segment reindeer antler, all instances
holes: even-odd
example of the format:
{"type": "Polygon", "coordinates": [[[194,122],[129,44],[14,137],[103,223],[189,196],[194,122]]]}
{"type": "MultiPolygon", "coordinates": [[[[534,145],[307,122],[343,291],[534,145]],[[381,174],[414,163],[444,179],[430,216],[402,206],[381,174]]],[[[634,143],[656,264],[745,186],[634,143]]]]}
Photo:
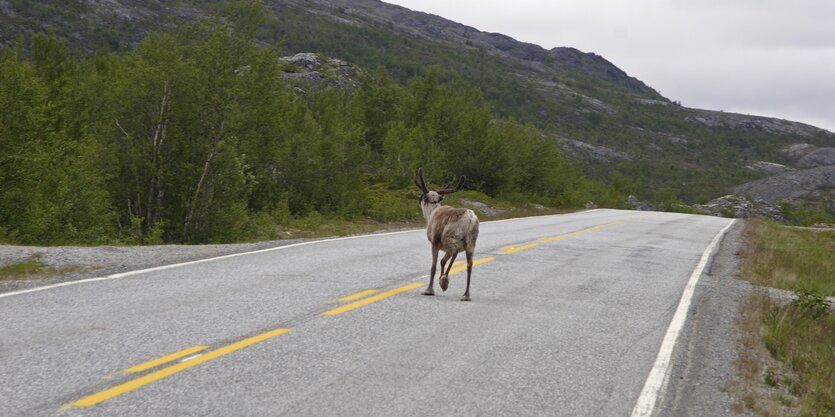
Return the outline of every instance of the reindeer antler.
{"type": "Polygon", "coordinates": [[[446,184],[442,189],[437,190],[437,193],[442,195],[446,194],[450,194],[458,191],[463,188],[464,185],[466,180],[465,176],[461,175],[459,179],[457,184],[455,188],[453,189],[448,188],[448,187],[451,183],[446,184]]]}
{"type": "Polygon", "coordinates": [[[428,193],[429,191],[426,185],[423,175],[422,167],[418,168],[416,176],[413,180],[415,184],[421,191],[424,194],[428,193]]]}

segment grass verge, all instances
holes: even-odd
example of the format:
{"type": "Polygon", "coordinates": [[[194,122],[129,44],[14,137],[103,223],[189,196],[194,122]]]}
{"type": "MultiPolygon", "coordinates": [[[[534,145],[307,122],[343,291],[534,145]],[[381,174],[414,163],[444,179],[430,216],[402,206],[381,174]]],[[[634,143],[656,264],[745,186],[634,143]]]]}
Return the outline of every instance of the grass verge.
{"type": "Polygon", "coordinates": [[[765,291],[756,291],[743,306],[739,324],[741,335],[741,347],[737,363],[741,381],[733,389],[739,401],[735,405],[735,411],[740,412],[747,409],[760,416],[835,416],[835,312],[829,307],[820,291],[832,291],[833,283],[832,248],[827,256],[822,249],[835,247],[835,233],[789,228],[757,221],[748,221],[745,229],[746,247],[743,252],[743,278],[758,284],[783,288],[794,286],[796,298],[792,301],[774,299],[765,291]]]}
{"type": "Polygon", "coordinates": [[[36,278],[45,278],[85,271],[92,271],[98,269],[94,267],[83,267],[75,265],[58,268],[51,268],[42,261],[40,254],[35,254],[24,260],[0,267],[0,281],[26,280],[36,278]]]}
{"type": "Polygon", "coordinates": [[[43,272],[48,268],[41,260],[40,255],[36,254],[26,259],[6,266],[0,267],[0,280],[13,280],[24,279],[43,272]]]}
{"type": "Polygon", "coordinates": [[[743,278],[755,284],[794,291],[800,289],[828,296],[835,296],[835,230],[827,229],[821,230],[787,227],[759,220],[748,220],[746,224],[744,235],[746,246],[742,254],[745,260],[742,271],[743,278]]]}

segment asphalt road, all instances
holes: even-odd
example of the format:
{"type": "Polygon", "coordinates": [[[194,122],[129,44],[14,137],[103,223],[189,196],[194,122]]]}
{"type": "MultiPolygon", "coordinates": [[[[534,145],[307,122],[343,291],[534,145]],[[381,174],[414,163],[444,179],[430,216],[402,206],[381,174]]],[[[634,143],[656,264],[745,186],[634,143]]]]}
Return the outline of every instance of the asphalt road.
{"type": "Polygon", "coordinates": [[[714,217],[608,210],[482,223],[477,248],[470,303],[460,301],[467,272],[452,275],[449,290],[432,297],[422,296],[431,257],[424,231],[411,231],[293,245],[262,252],[0,298],[0,416],[415,416],[486,415],[627,416],[633,411],[687,283],[709,243],[730,221],[714,217]],[[184,356],[165,363],[135,367],[182,350],[184,356]],[[339,299],[368,290],[379,290],[346,302],[339,299]]]}

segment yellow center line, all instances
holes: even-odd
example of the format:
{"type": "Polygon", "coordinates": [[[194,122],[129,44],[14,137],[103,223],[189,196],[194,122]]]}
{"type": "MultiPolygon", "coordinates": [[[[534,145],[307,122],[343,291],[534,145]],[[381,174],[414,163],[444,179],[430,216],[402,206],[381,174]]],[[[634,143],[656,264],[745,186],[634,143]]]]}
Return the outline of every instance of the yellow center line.
{"type": "MultiPolygon", "coordinates": [[[[473,265],[474,267],[478,265],[493,261],[497,258],[492,257],[488,257],[490,258],[485,258],[473,261],[473,265]]],[[[452,269],[449,274],[449,275],[453,275],[466,270],[467,266],[465,265],[460,267],[452,269]]]]}
{"type": "MultiPolygon", "coordinates": [[[[424,286],[421,282],[417,282],[393,289],[352,303],[323,312],[322,315],[333,316],[342,314],[395,295],[424,286]]],[[[473,262],[473,266],[493,261],[496,259],[491,257],[477,260],[473,262]]],[[[467,269],[466,264],[464,266],[450,270],[449,275],[453,275],[467,269]]]]}
{"type": "Polygon", "coordinates": [[[203,350],[208,349],[208,346],[194,346],[147,362],[134,366],[125,370],[126,373],[139,373],[158,366],[203,350]]]}
{"type": "Polygon", "coordinates": [[[414,283],[387,291],[346,305],[323,312],[322,315],[335,316],[344,313],[389,297],[407,291],[420,287],[423,283],[414,283]]]}
{"type": "MultiPolygon", "coordinates": [[[[225,346],[188,360],[159,370],[83,398],[63,407],[64,408],[93,406],[112,398],[130,392],[148,384],[262,341],[287,333],[291,329],[279,328],[225,346]]],[[[410,290],[423,286],[422,282],[416,282],[384,292],[323,312],[322,315],[335,316],[410,290]]],[[[536,247],[543,243],[548,243],[596,230],[622,221],[612,222],[553,237],[541,237],[539,241],[519,246],[510,245],[503,247],[502,255],[510,254],[536,247]]],[[[206,349],[208,346],[194,346],[127,369],[127,373],[138,373],[206,349]]],[[[338,299],[344,302],[355,300],[379,292],[377,289],[369,289],[338,299]]],[[[474,266],[494,261],[494,256],[473,261],[474,266]]],[[[453,275],[466,270],[468,266],[464,265],[451,270],[449,275],[453,275]]],[[[464,262],[459,260],[452,265],[458,265],[464,262]]]]}
{"type": "Polygon", "coordinates": [[[592,231],[598,230],[611,225],[617,224],[623,221],[615,221],[603,224],[594,226],[576,231],[556,236],[548,237],[542,237],[538,240],[543,243],[548,243],[565,239],[571,237],[579,235],[592,231]]]}
{"type": "Polygon", "coordinates": [[[518,246],[512,246],[505,250],[501,252],[500,253],[500,254],[505,255],[511,254],[524,250],[539,246],[539,243],[531,243],[526,245],[518,246]]]}
{"type": "Polygon", "coordinates": [[[380,291],[377,289],[371,289],[367,290],[361,291],[351,295],[340,298],[339,301],[346,302],[354,300],[360,298],[362,298],[368,295],[373,294],[380,291]]]}
{"type": "Polygon", "coordinates": [[[287,333],[291,329],[279,328],[228,345],[209,352],[193,359],[170,366],[97,393],[80,399],[70,404],[70,406],[79,407],[87,407],[95,405],[112,398],[132,391],[153,382],[167,377],[187,369],[217,358],[262,341],[287,333]]]}
{"type": "Polygon", "coordinates": [[[544,243],[549,243],[561,240],[586,233],[592,229],[585,229],[583,230],[569,233],[557,236],[549,237],[543,237],[539,239],[544,243]]]}

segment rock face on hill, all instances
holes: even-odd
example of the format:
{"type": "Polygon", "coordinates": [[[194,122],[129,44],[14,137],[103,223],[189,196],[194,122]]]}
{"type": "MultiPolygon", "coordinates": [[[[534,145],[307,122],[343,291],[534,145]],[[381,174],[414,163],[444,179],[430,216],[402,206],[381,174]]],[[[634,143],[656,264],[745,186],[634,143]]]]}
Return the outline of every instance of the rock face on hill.
{"type": "Polygon", "coordinates": [[[282,76],[288,80],[303,81],[316,87],[328,86],[333,87],[350,87],[354,88],[358,86],[357,78],[360,72],[358,67],[345,61],[321,56],[315,53],[306,52],[279,58],[284,70],[282,76]]]}
{"type": "Polygon", "coordinates": [[[810,138],[818,135],[831,136],[835,137],[832,133],[820,128],[802,123],[780,119],[759,116],[755,116],[698,109],[688,109],[689,116],[684,117],[690,121],[714,129],[738,129],[746,131],[791,136],[805,138],[810,138]]]}
{"type": "Polygon", "coordinates": [[[831,147],[820,147],[805,143],[798,143],[790,146],[783,150],[785,154],[795,161],[798,166],[810,168],[822,166],[835,165],[835,148],[831,147]]]}
{"type": "MultiPolygon", "coordinates": [[[[701,210],[712,213],[718,210],[726,214],[737,209],[743,214],[747,209],[736,203],[740,201],[751,201],[773,206],[785,201],[794,205],[811,202],[822,202],[830,205],[830,210],[835,210],[835,205],[832,201],[835,196],[835,147],[820,147],[806,143],[795,143],[780,151],[791,161],[791,165],[801,169],[796,169],[780,164],[761,161],[756,161],[745,165],[747,169],[771,175],[764,178],[737,186],[733,190],[735,195],[722,197],[707,204],[712,207],[696,206],[701,210]]],[[[775,218],[765,213],[759,213],[764,217],[775,218]]]]}
{"type": "Polygon", "coordinates": [[[712,200],[704,205],[696,205],[693,207],[705,214],[728,217],[743,218],[758,217],[780,222],[785,222],[785,218],[780,208],[773,204],[760,200],[756,200],[752,201],[745,197],[738,195],[728,195],[712,200]]]}
{"type": "Polygon", "coordinates": [[[745,168],[753,171],[771,175],[779,174],[788,171],[794,170],[782,164],[764,161],[755,161],[746,165],[745,168]]]}
{"type": "Polygon", "coordinates": [[[783,200],[795,201],[806,200],[817,200],[822,196],[835,190],[835,165],[828,165],[809,169],[787,172],[740,185],[734,188],[734,193],[738,195],[744,195],[773,204],[777,203],[783,200]]]}
{"type": "Polygon", "coordinates": [[[757,162],[751,164],[751,169],[758,168],[768,171],[774,175],[734,187],[734,194],[749,196],[773,204],[786,200],[793,203],[809,201],[820,201],[828,198],[835,194],[835,147],[821,147],[806,143],[795,143],[783,149],[782,153],[788,157],[795,166],[808,169],[790,170],[784,166],[777,164],[757,162]]]}
{"type": "Polygon", "coordinates": [[[568,139],[563,139],[558,142],[565,151],[576,158],[587,158],[596,163],[608,164],[614,162],[624,160],[631,160],[635,159],[631,155],[602,146],[593,145],[585,142],[568,139]]]}

